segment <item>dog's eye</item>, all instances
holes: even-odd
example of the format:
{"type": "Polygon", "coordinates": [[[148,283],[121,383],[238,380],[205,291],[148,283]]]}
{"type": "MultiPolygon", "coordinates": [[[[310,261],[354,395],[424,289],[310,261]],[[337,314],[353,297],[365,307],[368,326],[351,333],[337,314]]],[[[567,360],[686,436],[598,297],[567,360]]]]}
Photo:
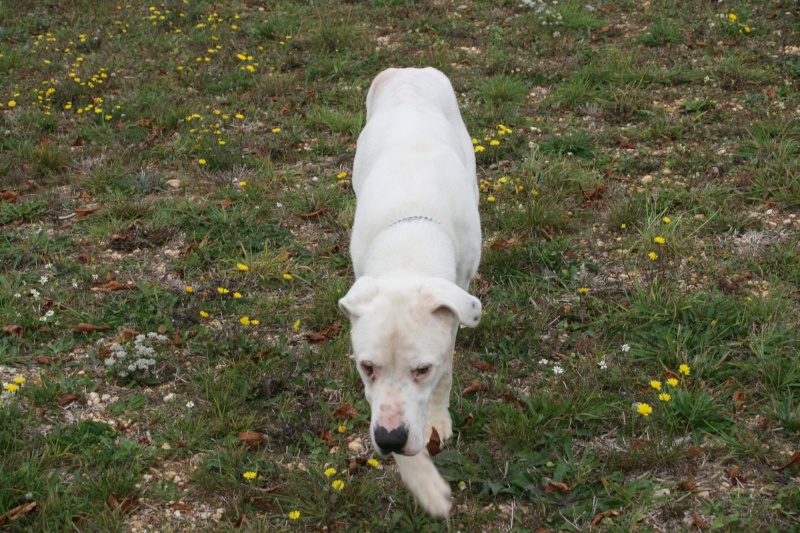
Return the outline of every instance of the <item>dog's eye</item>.
{"type": "Polygon", "coordinates": [[[423,365],[413,370],[415,377],[420,378],[425,376],[429,373],[431,369],[431,365],[423,365]]]}
{"type": "Polygon", "coordinates": [[[367,362],[361,362],[360,366],[362,370],[367,377],[373,377],[374,371],[374,367],[371,363],[367,362]]]}

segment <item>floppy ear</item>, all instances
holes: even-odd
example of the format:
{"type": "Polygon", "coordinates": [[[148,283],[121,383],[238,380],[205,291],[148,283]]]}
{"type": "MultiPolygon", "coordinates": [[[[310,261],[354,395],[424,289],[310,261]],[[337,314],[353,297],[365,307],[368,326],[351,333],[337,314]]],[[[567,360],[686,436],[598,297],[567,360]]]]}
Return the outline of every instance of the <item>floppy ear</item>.
{"type": "Polygon", "coordinates": [[[457,285],[442,278],[434,278],[424,282],[420,292],[420,304],[434,314],[445,310],[453,314],[462,325],[473,328],[477,326],[480,320],[482,308],[480,301],[475,297],[469,294],[457,285]]]}
{"type": "Polygon", "coordinates": [[[371,302],[378,292],[378,285],[375,278],[364,276],[357,279],[346,295],[338,301],[339,308],[352,320],[361,316],[364,311],[366,306],[371,302]]]}

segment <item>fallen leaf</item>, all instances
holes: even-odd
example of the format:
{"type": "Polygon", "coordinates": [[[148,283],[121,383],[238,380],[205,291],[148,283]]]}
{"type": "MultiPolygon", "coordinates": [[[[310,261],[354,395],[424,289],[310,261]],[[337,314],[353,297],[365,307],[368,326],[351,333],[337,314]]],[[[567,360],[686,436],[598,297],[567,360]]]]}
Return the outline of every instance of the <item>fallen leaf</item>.
{"type": "Polygon", "coordinates": [[[190,504],[182,502],[176,502],[174,503],[169,505],[168,507],[175,510],[186,511],[191,511],[194,507],[190,504]]]}
{"type": "Polygon", "coordinates": [[[621,514],[621,510],[611,509],[613,510],[607,510],[600,513],[594,517],[590,524],[590,530],[598,526],[603,520],[607,518],[619,516],[621,514]]]}
{"type": "Polygon", "coordinates": [[[86,218],[100,209],[100,204],[95,204],[86,207],[82,209],[75,209],[74,211],[76,214],[78,219],[86,218]]]}
{"type": "Polygon", "coordinates": [[[355,408],[350,404],[346,402],[342,402],[332,413],[334,417],[338,420],[351,420],[359,416],[355,408]]]}
{"type": "Polygon", "coordinates": [[[118,344],[123,342],[127,342],[135,338],[140,332],[136,330],[132,330],[127,328],[123,328],[116,336],[116,337],[107,343],[107,345],[118,344]]]}
{"type": "Polygon", "coordinates": [[[709,530],[710,526],[696,513],[694,513],[693,518],[693,525],[695,525],[698,529],[703,530],[709,530]]]}
{"type": "Polygon", "coordinates": [[[1,525],[8,521],[13,521],[19,519],[33,511],[38,507],[38,503],[34,501],[25,503],[14,508],[2,515],[0,515],[0,525],[1,525]]]}
{"type": "Polygon", "coordinates": [[[2,330],[6,335],[15,336],[19,338],[23,338],[24,334],[24,329],[21,325],[17,324],[9,324],[11,325],[3,326],[2,330]]]}
{"type": "Polygon", "coordinates": [[[565,483],[561,482],[550,481],[545,489],[546,494],[557,490],[561,492],[568,493],[571,489],[565,483]]]}
{"type": "Polygon", "coordinates": [[[330,447],[336,446],[337,442],[334,435],[331,432],[324,428],[321,428],[318,433],[319,437],[330,447]]]}
{"type": "Polygon", "coordinates": [[[800,464],[800,450],[792,455],[789,460],[786,464],[780,467],[775,469],[775,471],[781,471],[792,466],[796,466],[800,464]]]}
{"type": "Polygon", "coordinates": [[[71,330],[75,333],[90,333],[110,331],[108,330],[112,329],[108,326],[98,326],[86,323],[79,323],[71,330]]]}
{"type": "Polygon", "coordinates": [[[471,366],[479,370],[489,372],[495,372],[495,366],[489,362],[470,359],[468,361],[471,366]]]}
{"type": "Polygon", "coordinates": [[[479,391],[483,390],[487,387],[483,383],[477,380],[472,380],[468,386],[461,392],[460,396],[463,397],[469,394],[479,391]]]}
{"type": "Polygon", "coordinates": [[[298,217],[303,218],[318,218],[325,213],[331,209],[331,205],[325,205],[318,209],[312,212],[302,213],[294,212],[293,214],[298,217]]]}
{"type": "Polygon", "coordinates": [[[318,332],[313,333],[306,333],[305,338],[311,342],[318,343],[333,338],[340,331],[341,327],[341,320],[336,320],[326,329],[318,332]]]}
{"type": "Polygon", "coordinates": [[[4,189],[0,191],[0,201],[14,202],[21,196],[10,190],[4,189]]]}
{"type": "Polygon", "coordinates": [[[106,502],[108,506],[111,510],[115,512],[119,509],[119,514],[126,514],[131,511],[135,502],[133,498],[124,498],[120,501],[113,492],[108,497],[106,502]]]}
{"type": "Polygon", "coordinates": [[[675,488],[679,491],[686,492],[693,492],[697,490],[697,486],[695,482],[691,481],[684,481],[677,484],[675,488]]]}
{"type": "Polygon", "coordinates": [[[348,472],[350,476],[354,475],[357,471],[359,467],[358,463],[354,457],[350,458],[348,466],[348,472]]]}
{"type": "Polygon", "coordinates": [[[244,442],[250,450],[256,449],[261,443],[265,441],[265,437],[261,434],[255,431],[250,430],[246,430],[239,433],[238,437],[240,441],[244,442]]]}
{"type": "Polygon", "coordinates": [[[242,526],[243,523],[245,518],[244,515],[239,515],[239,516],[233,525],[234,528],[238,528],[242,526]]]}
{"type": "Polygon", "coordinates": [[[685,456],[688,458],[692,458],[697,456],[701,454],[702,452],[702,448],[703,447],[695,445],[697,446],[692,446],[688,447],[685,451],[685,456]]]}
{"type": "Polygon", "coordinates": [[[58,401],[59,406],[64,407],[72,403],[76,402],[83,402],[83,398],[78,394],[68,394],[59,396],[58,401]]]}
{"type": "Polygon", "coordinates": [[[129,290],[134,287],[114,280],[108,282],[103,285],[96,287],[92,287],[90,290],[94,292],[108,292],[125,290],[129,290]]]}
{"type": "Polygon", "coordinates": [[[441,440],[437,430],[434,426],[429,440],[427,444],[426,443],[426,448],[431,457],[433,457],[440,453],[441,449],[441,440]]]}
{"type": "Polygon", "coordinates": [[[466,428],[470,426],[474,423],[475,418],[474,413],[470,412],[461,427],[462,428],[466,428]]]}
{"type": "Polygon", "coordinates": [[[733,466],[727,473],[730,483],[735,487],[742,486],[747,482],[747,478],[741,474],[741,468],[738,466],[733,466]]]}

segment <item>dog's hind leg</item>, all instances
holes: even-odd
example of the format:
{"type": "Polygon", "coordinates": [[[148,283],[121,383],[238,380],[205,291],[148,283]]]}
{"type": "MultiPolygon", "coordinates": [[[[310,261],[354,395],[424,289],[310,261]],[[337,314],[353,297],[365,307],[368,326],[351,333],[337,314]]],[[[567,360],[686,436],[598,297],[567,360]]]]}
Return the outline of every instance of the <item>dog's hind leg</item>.
{"type": "Polygon", "coordinates": [[[448,518],[452,506],[450,486],[441,476],[432,461],[427,449],[423,448],[421,452],[413,456],[408,456],[393,454],[403,481],[419,502],[432,516],[439,518],[448,518]]]}

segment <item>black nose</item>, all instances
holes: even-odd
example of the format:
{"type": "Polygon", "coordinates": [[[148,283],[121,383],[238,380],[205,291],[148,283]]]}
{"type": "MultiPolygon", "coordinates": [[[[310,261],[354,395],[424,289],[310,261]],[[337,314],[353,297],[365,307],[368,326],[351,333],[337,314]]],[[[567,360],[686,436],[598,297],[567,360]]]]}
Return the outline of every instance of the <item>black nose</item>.
{"type": "Polygon", "coordinates": [[[403,426],[398,427],[390,431],[381,426],[375,426],[374,433],[375,443],[383,454],[393,453],[401,453],[408,439],[408,434],[407,429],[403,426]]]}

